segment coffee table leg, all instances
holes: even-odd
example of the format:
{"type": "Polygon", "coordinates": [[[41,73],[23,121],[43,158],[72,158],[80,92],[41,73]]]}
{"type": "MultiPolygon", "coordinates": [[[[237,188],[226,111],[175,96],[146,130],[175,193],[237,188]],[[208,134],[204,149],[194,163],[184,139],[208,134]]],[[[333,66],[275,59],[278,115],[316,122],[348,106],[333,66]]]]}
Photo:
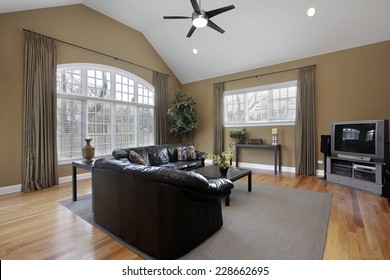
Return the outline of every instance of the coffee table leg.
{"type": "Polygon", "coordinates": [[[252,173],[251,171],[248,175],[248,192],[251,192],[252,190],[252,173]]]}
{"type": "Polygon", "coordinates": [[[74,165],[72,168],[72,191],[73,201],[77,201],[77,177],[76,173],[77,174],[76,168],[74,165]]]}
{"type": "Polygon", "coordinates": [[[230,206],[230,196],[226,196],[225,199],[225,206],[230,206]]]}

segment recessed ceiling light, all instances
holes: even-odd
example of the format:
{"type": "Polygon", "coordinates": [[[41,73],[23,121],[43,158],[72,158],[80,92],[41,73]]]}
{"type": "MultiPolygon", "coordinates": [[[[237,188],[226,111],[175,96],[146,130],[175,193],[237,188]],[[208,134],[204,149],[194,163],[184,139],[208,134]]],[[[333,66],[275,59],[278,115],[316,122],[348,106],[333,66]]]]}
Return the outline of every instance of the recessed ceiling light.
{"type": "Polygon", "coordinates": [[[198,54],[198,50],[195,48],[192,50],[195,55],[198,54]]]}
{"type": "Polygon", "coordinates": [[[313,17],[316,13],[316,12],[315,8],[312,7],[307,10],[307,14],[309,17],[313,17]]]}

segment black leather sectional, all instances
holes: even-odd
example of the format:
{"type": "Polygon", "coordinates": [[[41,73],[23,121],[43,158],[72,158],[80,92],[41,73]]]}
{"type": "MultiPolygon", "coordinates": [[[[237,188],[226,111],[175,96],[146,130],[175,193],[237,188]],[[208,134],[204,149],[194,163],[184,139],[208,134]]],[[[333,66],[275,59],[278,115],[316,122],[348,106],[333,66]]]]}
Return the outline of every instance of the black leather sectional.
{"type": "MultiPolygon", "coordinates": [[[[137,248],[157,259],[176,259],[194,248],[218,230],[223,224],[220,199],[230,195],[233,184],[228,179],[217,179],[209,180],[201,175],[194,172],[180,170],[171,166],[164,166],[167,162],[159,166],[146,166],[132,163],[123,156],[127,149],[121,152],[116,151],[114,156],[119,159],[96,159],[93,174],[93,194],[94,220],[101,225],[137,248]]],[[[142,154],[148,152],[148,160],[150,164],[155,162],[155,155],[162,155],[156,152],[156,146],[136,148],[142,154]]],[[[173,148],[169,153],[174,154],[173,148]]]]}
{"type": "Polygon", "coordinates": [[[204,152],[195,151],[196,155],[196,159],[192,160],[178,161],[178,147],[189,146],[181,144],[167,144],[165,145],[156,145],[143,147],[123,148],[119,149],[115,149],[112,153],[115,159],[126,161],[129,160],[129,152],[134,151],[140,155],[148,165],[165,167],[174,168],[181,170],[189,170],[198,168],[204,166],[204,152]]]}

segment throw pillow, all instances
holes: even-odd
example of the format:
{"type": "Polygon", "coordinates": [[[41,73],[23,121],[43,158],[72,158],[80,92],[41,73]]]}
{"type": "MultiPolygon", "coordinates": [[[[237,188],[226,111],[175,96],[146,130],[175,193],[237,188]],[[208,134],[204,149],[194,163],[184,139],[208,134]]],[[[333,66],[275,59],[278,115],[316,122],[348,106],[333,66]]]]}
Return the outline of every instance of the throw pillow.
{"type": "Polygon", "coordinates": [[[191,146],[183,146],[177,147],[178,157],[178,161],[196,160],[196,155],[195,148],[192,144],[191,146]]]}
{"type": "Polygon", "coordinates": [[[134,163],[137,163],[138,164],[147,166],[148,165],[145,161],[137,152],[133,151],[129,151],[129,160],[134,163]]]}

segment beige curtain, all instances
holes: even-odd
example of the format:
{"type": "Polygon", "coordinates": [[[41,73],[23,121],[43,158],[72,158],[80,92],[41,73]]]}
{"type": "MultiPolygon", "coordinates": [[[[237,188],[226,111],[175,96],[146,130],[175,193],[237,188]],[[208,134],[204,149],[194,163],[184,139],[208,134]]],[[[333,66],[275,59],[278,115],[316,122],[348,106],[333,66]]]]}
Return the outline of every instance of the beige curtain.
{"type": "Polygon", "coordinates": [[[23,112],[23,123],[22,142],[23,146],[22,157],[22,191],[27,192],[49,187],[58,184],[58,171],[56,139],[56,68],[57,64],[56,59],[56,45],[54,40],[41,35],[25,31],[24,64],[23,112]]]}
{"type": "Polygon", "coordinates": [[[219,154],[223,151],[224,147],[223,130],[223,101],[224,83],[216,83],[218,84],[214,84],[213,103],[214,101],[213,123],[213,137],[214,135],[213,152],[215,154],[219,154]]]}
{"type": "Polygon", "coordinates": [[[167,102],[168,80],[168,75],[158,72],[153,72],[153,84],[155,88],[155,145],[167,144],[167,102]]]}
{"type": "Polygon", "coordinates": [[[296,174],[305,175],[316,175],[315,135],[315,71],[315,66],[308,66],[310,67],[300,68],[298,74],[296,117],[296,174]]]}

